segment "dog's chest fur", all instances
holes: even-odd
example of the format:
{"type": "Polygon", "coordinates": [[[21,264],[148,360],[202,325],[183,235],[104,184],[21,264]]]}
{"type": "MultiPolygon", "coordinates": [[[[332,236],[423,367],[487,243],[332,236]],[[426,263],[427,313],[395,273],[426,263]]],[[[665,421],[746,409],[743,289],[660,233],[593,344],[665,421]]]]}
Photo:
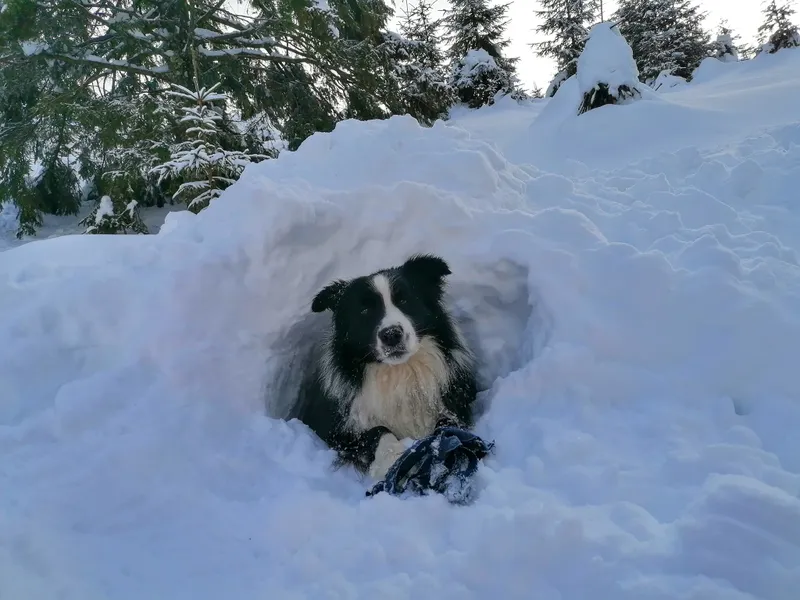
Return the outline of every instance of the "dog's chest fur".
{"type": "Polygon", "coordinates": [[[387,427],[400,439],[408,437],[418,439],[431,433],[443,409],[441,393],[448,384],[450,373],[445,356],[434,341],[429,338],[423,338],[417,351],[405,364],[391,365],[376,363],[368,365],[365,371],[362,388],[354,398],[350,407],[348,423],[352,429],[366,430],[379,425],[387,427]]]}

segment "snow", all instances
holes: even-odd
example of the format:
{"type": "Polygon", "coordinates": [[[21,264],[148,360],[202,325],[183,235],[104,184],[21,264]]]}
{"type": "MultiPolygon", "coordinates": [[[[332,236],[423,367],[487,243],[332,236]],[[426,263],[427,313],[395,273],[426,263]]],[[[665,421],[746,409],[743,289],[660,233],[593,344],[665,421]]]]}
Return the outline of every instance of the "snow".
{"type": "Polygon", "coordinates": [[[113,205],[110,196],[104,195],[100,200],[98,209],[95,215],[95,223],[100,223],[104,217],[114,215],[113,205]]]}
{"type": "Polygon", "coordinates": [[[327,0],[313,0],[312,4],[313,4],[314,8],[321,11],[330,13],[332,12],[329,4],[327,0]]]}
{"type": "Polygon", "coordinates": [[[641,87],[638,77],[639,73],[631,48],[614,24],[610,22],[601,22],[591,28],[584,49],[578,59],[577,70],[577,78],[581,94],[586,94],[601,83],[608,85],[609,93],[613,96],[617,96],[620,87],[625,86],[632,90],[641,87]]]}
{"type": "MultiPolygon", "coordinates": [[[[86,228],[80,224],[81,220],[88,216],[97,205],[95,201],[82,202],[78,215],[57,216],[53,215],[43,215],[43,227],[38,229],[36,237],[26,236],[21,239],[16,239],[16,233],[19,227],[19,212],[16,206],[9,204],[3,204],[0,208],[0,251],[26,244],[34,241],[69,235],[82,234],[86,228]]],[[[166,205],[162,207],[140,207],[140,216],[148,229],[149,233],[157,233],[161,228],[168,213],[186,211],[185,205],[166,205]]]]}
{"type": "Polygon", "coordinates": [[[687,84],[686,79],[671,73],[667,70],[663,70],[656,78],[652,85],[654,90],[663,93],[672,91],[676,88],[687,84]]]}
{"type": "Polygon", "coordinates": [[[720,33],[717,37],[715,42],[717,50],[720,54],[717,58],[724,62],[735,62],[739,60],[739,54],[732,37],[730,33],[720,33]]]}
{"type": "Polygon", "coordinates": [[[796,363],[800,350],[800,107],[800,51],[786,50],[750,62],[702,64],[691,84],[626,105],[601,107],[578,117],[571,108],[581,95],[576,77],[566,81],[553,99],[517,106],[505,101],[424,130],[408,117],[368,122],[343,121],[330,133],[313,135],[294,153],[246,167],[242,178],[200,214],[170,213],[157,236],[65,236],[28,243],[0,253],[0,597],[81,599],[356,598],[789,600],[800,583],[800,394],[796,363]],[[451,265],[451,299],[481,357],[485,409],[475,431],[497,445],[478,473],[476,501],[456,508],[440,496],[412,499],[363,495],[370,482],[330,468],[331,455],[300,423],[280,421],[300,364],[292,360],[318,332],[326,317],[309,314],[310,299],[327,281],[398,263],[417,250],[441,253],[451,265]]]}
{"type": "Polygon", "coordinates": [[[194,30],[194,35],[198,38],[214,38],[224,34],[218,32],[204,28],[195,27],[194,30]]]}
{"type": "Polygon", "coordinates": [[[20,42],[21,48],[25,56],[33,56],[38,54],[48,49],[49,46],[46,43],[37,41],[27,40],[20,42]]]}

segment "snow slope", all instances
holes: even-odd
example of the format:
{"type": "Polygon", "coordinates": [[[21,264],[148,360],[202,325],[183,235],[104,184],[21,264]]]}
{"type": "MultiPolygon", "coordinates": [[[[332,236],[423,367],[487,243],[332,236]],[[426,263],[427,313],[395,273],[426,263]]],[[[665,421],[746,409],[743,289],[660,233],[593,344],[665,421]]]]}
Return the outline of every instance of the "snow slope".
{"type": "Polygon", "coordinates": [[[576,118],[567,114],[578,88],[566,82],[554,99],[518,108],[504,103],[425,130],[407,118],[338,125],[334,133],[310,137],[298,151],[248,169],[242,179],[202,214],[172,213],[157,236],[63,236],[0,252],[0,599],[32,599],[407,598],[793,600],[800,583],[800,381],[800,207],[800,51],[787,51],[746,64],[706,65],[701,81],[624,106],[607,106],[576,118]],[[474,505],[455,509],[438,496],[407,500],[362,495],[369,482],[329,468],[331,456],[299,423],[280,421],[301,356],[326,317],[309,316],[310,299],[325,282],[397,263],[420,249],[440,253],[452,264],[452,300],[478,345],[487,391],[478,433],[497,442],[497,451],[480,471],[481,494],[474,505]]]}

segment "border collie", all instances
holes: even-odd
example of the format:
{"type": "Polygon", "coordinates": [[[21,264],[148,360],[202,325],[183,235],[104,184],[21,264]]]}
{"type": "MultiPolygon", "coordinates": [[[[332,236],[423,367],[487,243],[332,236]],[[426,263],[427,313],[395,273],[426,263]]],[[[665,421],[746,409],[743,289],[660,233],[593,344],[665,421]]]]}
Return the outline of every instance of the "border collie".
{"type": "Polygon", "coordinates": [[[293,416],[303,422],[338,454],[337,466],[350,464],[360,471],[380,480],[406,448],[403,439],[426,437],[442,424],[471,429],[473,422],[473,406],[477,392],[473,355],[456,323],[445,307],[443,297],[445,278],[452,271],[443,259],[430,255],[414,255],[401,265],[347,281],[335,280],[316,294],[311,306],[312,312],[332,311],[332,322],[311,376],[301,390],[293,416]]]}

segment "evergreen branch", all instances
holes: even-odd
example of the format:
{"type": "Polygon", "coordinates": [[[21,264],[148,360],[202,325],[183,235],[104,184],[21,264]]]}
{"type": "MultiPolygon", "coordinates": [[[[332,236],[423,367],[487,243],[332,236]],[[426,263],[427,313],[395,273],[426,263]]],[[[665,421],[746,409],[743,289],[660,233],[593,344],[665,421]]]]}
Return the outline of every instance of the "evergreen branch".
{"type": "MultiPolygon", "coordinates": [[[[102,17],[90,9],[93,5],[88,5],[78,0],[70,0],[70,4],[80,9],[84,12],[92,19],[104,25],[108,30],[124,34],[138,41],[148,41],[130,31],[126,28],[120,27],[117,23],[113,23],[102,17]]],[[[149,11],[144,15],[113,6],[111,7],[102,7],[114,11],[137,16],[137,21],[141,20],[146,21],[147,15],[151,14],[153,10],[149,11]]],[[[108,34],[96,40],[97,41],[102,41],[116,37],[114,34],[108,34]]],[[[155,32],[150,32],[147,34],[164,39],[164,37],[155,32]]],[[[88,45],[94,40],[90,40],[83,45],[88,45]]]]}
{"type": "Polygon", "coordinates": [[[267,20],[258,25],[242,30],[238,30],[227,33],[220,33],[217,35],[205,37],[195,34],[195,39],[202,40],[203,42],[216,43],[223,41],[234,40],[243,45],[247,41],[245,36],[258,33],[268,25],[267,20]]]}
{"type": "MultiPolygon", "coordinates": [[[[27,59],[43,59],[60,60],[68,63],[100,67],[107,69],[141,75],[164,81],[170,81],[169,70],[166,64],[163,69],[158,70],[119,61],[107,61],[96,57],[93,59],[65,54],[44,51],[27,57],[27,59]]],[[[1,65],[4,59],[0,59],[1,65]]]]}
{"type": "Polygon", "coordinates": [[[212,6],[202,15],[197,19],[197,23],[200,24],[216,12],[221,9],[226,0],[218,0],[218,2],[212,6]]]}

